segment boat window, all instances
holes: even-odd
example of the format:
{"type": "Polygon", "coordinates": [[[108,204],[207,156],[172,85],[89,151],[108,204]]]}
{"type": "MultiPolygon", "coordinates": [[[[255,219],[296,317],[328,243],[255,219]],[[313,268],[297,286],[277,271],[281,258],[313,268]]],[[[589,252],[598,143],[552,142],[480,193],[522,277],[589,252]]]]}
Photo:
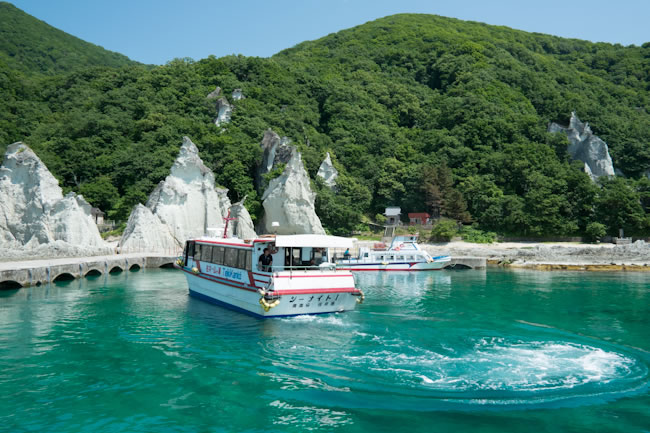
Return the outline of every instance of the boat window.
{"type": "Polygon", "coordinates": [[[369,253],[367,252],[364,253],[364,258],[365,258],[369,257],[369,253]]]}
{"type": "Polygon", "coordinates": [[[225,251],[225,260],[224,265],[230,267],[237,267],[238,254],[238,250],[234,248],[226,248],[225,251]]]}
{"type": "Polygon", "coordinates": [[[202,261],[209,262],[213,261],[212,260],[212,246],[207,245],[203,245],[201,249],[201,253],[202,261]]]}
{"type": "Polygon", "coordinates": [[[394,260],[394,256],[392,255],[390,256],[388,256],[388,260],[394,260]]]}
{"type": "Polygon", "coordinates": [[[397,260],[402,261],[404,260],[404,256],[397,256],[397,260]]]}
{"type": "Polygon", "coordinates": [[[414,256],[407,256],[407,260],[413,260],[414,258],[414,256]]]}
{"type": "Polygon", "coordinates": [[[193,257],[194,253],[194,242],[192,241],[187,241],[186,243],[185,252],[185,256],[184,265],[187,266],[189,257],[193,257]]]}
{"type": "Polygon", "coordinates": [[[385,256],[382,255],[380,256],[379,257],[380,260],[384,260],[385,256]]]}
{"type": "Polygon", "coordinates": [[[327,259],[325,249],[318,248],[314,248],[312,252],[312,257],[314,261],[314,263],[319,264],[327,261],[327,259]]]}
{"type": "Polygon", "coordinates": [[[238,264],[237,268],[244,269],[248,269],[246,258],[247,256],[247,251],[243,249],[239,249],[238,252],[238,264]]]}
{"type": "Polygon", "coordinates": [[[195,244],[194,256],[194,260],[196,261],[200,261],[201,259],[202,245],[200,244],[195,244]]]}
{"type": "Polygon", "coordinates": [[[223,247],[218,246],[213,248],[212,261],[212,262],[216,264],[222,265],[224,264],[224,260],[225,248],[223,247]]]}
{"type": "Polygon", "coordinates": [[[246,251],[246,269],[251,270],[253,269],[252,260],[252,252],[253,251],[250,250],[246,251]]]}

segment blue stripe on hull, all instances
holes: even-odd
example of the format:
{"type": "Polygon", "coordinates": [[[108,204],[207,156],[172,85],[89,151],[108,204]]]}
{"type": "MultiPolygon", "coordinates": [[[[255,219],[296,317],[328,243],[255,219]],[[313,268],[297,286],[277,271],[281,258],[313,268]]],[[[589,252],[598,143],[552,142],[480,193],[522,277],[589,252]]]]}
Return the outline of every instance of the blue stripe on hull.
{"type": "Polygon", "coordinates": [[[246,314],[260,319],[280,317],[291,317],[303,315],[315,315],[330,314],[335,312],[306,313],[299,314],[277,315],[270,315],[264,316],[222,301],[216,299],[189,289],[190,296],[203,301],[226,308],[230,310],[246,314]]]}

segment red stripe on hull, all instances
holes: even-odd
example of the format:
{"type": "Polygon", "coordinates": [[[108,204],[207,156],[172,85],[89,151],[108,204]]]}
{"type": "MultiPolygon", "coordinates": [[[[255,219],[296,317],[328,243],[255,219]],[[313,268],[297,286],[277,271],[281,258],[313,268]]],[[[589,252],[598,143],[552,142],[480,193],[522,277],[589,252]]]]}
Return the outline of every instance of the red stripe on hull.
{"type": "Polygon", "coordinates": [[[396,269],[374,268],[340,268],[341,270],[345,270],[354,272],[363,271],[397,271],[401,272],[422,271],[438,271],[442,270],[442,268],[432,269],[396,269]]]}
{"type": "Polygon", "coordinates": [[[359,290],[355,288],[330,288],[328,289],[324,288],[319,289],[310,289],[288,290],[276,290],[268,292],[270,296],[276,295],[280,296],[285,295],[291,295],[314,294],[312,295],[321,294],[344,293],[359,293],[359,290]]]}
{"type": "Polygon", "coordinates": [[[229,243],[225,242],[214,241],[202,240],[197,240],[196,243],[203,244],[211,244],[220,245],[231,246],[246,247],[251,249],[253,248],[252,244],[229,243]]]}
{"type": "Polygon", "coordinates": [[[352,277],[352,275],[350,274],[344,274],[342,275],[291,275],[277,276],[274,278],[321,278],[340,277],[352,277]]]}

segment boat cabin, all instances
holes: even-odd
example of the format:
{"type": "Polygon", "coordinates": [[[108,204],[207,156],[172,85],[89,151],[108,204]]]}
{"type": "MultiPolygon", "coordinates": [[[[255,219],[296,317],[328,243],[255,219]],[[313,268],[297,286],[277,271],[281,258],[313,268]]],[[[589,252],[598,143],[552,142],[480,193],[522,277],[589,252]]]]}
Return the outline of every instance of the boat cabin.
{"type": "Polygon", "coordinates": [[[274,236],[270,235],[252,240],[205,238],[187,241],[183,254],[183,259],[186,267],[190,261],[208,263],[247,271],[269,273],[292,270],[314,270],[335,266],[330,262],[329,248],[349,248],[352,242],[348,239],[322,235],[298,235],[274,236]],[[261,260],[265,249],[268,249],[272,260],[268,266],[264,266],[261,260]]]}

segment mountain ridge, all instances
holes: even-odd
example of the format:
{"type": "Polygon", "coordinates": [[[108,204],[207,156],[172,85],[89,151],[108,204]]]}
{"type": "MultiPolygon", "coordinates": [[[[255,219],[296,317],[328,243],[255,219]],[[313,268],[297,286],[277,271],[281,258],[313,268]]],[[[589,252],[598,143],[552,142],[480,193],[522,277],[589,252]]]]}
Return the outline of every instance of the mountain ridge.
{"type": "Polygon", "coordinates": [[[74,188],[117,220],[125,218],[133,205],[145,199],[170,168],[182,136],[191,136],[219,184],[229,188],[232,202],[244,199],[253,216],[261,217],[261,199],[254,185],[263,133],[269,128],[296,144],[317,191],[316,206],[324,226],[332,233],[348,233],[389,205],[400,205],[404,211],[429,211],[503,233],[532,236],[585,234],[590,223],[600,222],[614,235],[621,226],[629,233],[650,234],[650,180],[642,175],[650,168],[650,44],[626,47],[543,35],[436,16],[405,14],[380,19],[289,48],[269,58],[230,56],[197,60],[176,59],[163,66],[126,65],[119,68],[86,67],[35,82],[9,74],[8,89],[19,95],[9,102],[0,102],[0,135],[4,140],[27,141],[66,188],[74,188]],[[566,136],[546,132],[550,122],[566,123],[574,110],[609,146],[615,166],[627,176],[593,184],[579,163],[570,161],[566,136]],[[215,106],[205,98],[218,85],[226,97],[239,88],[246,97],[233,102],[231,123],[214,127],[215,106]],[[328,151],[339,173],[336,193],[322,187],[315,174],[328,151]]]}
{"type": "Polygon", "coordinates": [[[137,63],[118,53],[110,51],[64,32],[26,13],[7,2],[0,2],[0,54],[6,63],[14,69],[24,73],[39,73],[49,75],[68,72],[78,67],[97,66],[104,66],[117,67],[137,63]]]}

